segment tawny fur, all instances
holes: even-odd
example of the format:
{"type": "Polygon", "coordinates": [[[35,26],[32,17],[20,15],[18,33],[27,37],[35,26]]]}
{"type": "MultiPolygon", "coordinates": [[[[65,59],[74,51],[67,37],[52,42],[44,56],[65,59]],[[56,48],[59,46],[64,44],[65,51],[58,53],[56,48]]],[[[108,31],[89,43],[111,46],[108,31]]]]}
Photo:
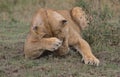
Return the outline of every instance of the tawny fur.
{"type": "Polygon", "coordinates": [[[64,55],[68,53],[69,51],[69,46],[72,46],[78,50],[81,54],[83,58],[82,60],[84,60],[85,64],[89,64],[94,65],[94,64],[98,66],[99,64],[99,60],[92,54],[91,49],[88,43],[82,38],[80,34],[81,30],[88,26],[87,24],[86,15],[82,8],[78,7],[74,7],[73,9],[69,10],[60,10],[56,11],[49,9],[39,9],[35,15],[34,16],[31,24],[30,31],[27,37],[24,48],[25,57],[28,58],[33,59],[38,57],[46,50],[48,50],[54,52],[54,51],[58,53],[60,55],[64,55]]]}

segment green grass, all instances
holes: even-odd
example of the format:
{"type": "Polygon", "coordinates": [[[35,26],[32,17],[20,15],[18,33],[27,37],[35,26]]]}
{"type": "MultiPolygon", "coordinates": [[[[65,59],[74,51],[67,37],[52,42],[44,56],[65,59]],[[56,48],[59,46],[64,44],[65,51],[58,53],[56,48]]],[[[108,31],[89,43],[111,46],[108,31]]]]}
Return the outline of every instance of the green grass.
{"type": "Polygon", "coordinates": [[[101,0],[101,6],[94,5],[97,4],[98,0],[91,0],[93,1],[85,0],[57,0],[59,1],[53,0],[1,0],[0,3],[0,77],[119,77],[120,75],[120,45],[120,5],[119,7],[120,1],[108,0],[101,0]],[[101,63],[99,67],[89,66],[91,65],[86,65],[81,62],[81,56],[76,52],[71,51],[71,53],[70,54],[65,56],[66,57],[56,57],[52,54],[50,54],[35,60],[28,60],[24,58],[23,48],[25,39],[27,34],[29,31],[29,29],[31,18],[36,9],[40,8],[41,7],[59,9],[69,9],[74,6],[76,6],[76,5],[84,8],[84,9],[89,17],[90,23],[90,27],[89,25],[88,29],[84,30],[82,34],[83,38],[87,40],[91,46],[94,54],[100,59],[101,63]],[[54,1],[54,5],[52,4],[54,1]]]}

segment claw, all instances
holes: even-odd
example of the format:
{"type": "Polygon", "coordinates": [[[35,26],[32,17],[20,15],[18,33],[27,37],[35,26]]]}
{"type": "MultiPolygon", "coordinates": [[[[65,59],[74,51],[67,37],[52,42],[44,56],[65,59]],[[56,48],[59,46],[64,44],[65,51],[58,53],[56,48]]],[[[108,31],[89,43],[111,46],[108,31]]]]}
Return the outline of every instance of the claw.
{"type": "Polygon", "coordinates": [[[87,58],[89,59],[85,58],[82,58],[82,60],[80,60],[86,64],[92,65],[99,66],[100,61],[96,58],[87,58]]]}

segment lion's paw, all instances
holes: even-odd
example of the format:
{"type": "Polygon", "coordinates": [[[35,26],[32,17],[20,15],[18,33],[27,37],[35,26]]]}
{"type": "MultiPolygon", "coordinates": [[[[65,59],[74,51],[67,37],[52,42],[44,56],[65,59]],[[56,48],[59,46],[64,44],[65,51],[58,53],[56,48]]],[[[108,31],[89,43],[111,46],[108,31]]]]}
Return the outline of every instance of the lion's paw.
{"type": "Polygon", "coordinates": [[[60,39],[54,38],[49,39],[51,40],[47,49],[48,50],[52,51],[56,50],[62,45],[62,41],[58,40],[60,39]]]}
{"type": "Polygon", "coordinates": [[[83,60],[85,64],[93,65],[98,66],[99,66],[100,61],[95,57],[93,56],[88,56],[90,57],[84,56],[86,57],[82,58],[82,62],[83,60]]]}

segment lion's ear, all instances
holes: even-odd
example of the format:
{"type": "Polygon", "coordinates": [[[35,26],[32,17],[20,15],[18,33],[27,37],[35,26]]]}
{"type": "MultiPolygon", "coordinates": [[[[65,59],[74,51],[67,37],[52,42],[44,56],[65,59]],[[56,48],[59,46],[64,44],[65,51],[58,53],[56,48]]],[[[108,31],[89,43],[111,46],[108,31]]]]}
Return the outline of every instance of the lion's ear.
{"type": "Polygon", "coordinates": [[[38,27],[36,26],[35,25],[32,29],[36,31],[37,29],[38,31],[38,27]]]}
{"type": "Polygon", "coordinates": [[[38,28],[39,27],[35,26],[34,25],[33,30],[37,30],[38,28]]]}
{"type": "Polygon", "coordinates": [[[64,20],[61,21],[62,25],[66,25],[68,21],[64,19],[64,20]]]}
{"type": "Polygon", "coordinates": [[[32,26],[32,31],[36,34],[38,34],[38,26],[32,26]]]}

